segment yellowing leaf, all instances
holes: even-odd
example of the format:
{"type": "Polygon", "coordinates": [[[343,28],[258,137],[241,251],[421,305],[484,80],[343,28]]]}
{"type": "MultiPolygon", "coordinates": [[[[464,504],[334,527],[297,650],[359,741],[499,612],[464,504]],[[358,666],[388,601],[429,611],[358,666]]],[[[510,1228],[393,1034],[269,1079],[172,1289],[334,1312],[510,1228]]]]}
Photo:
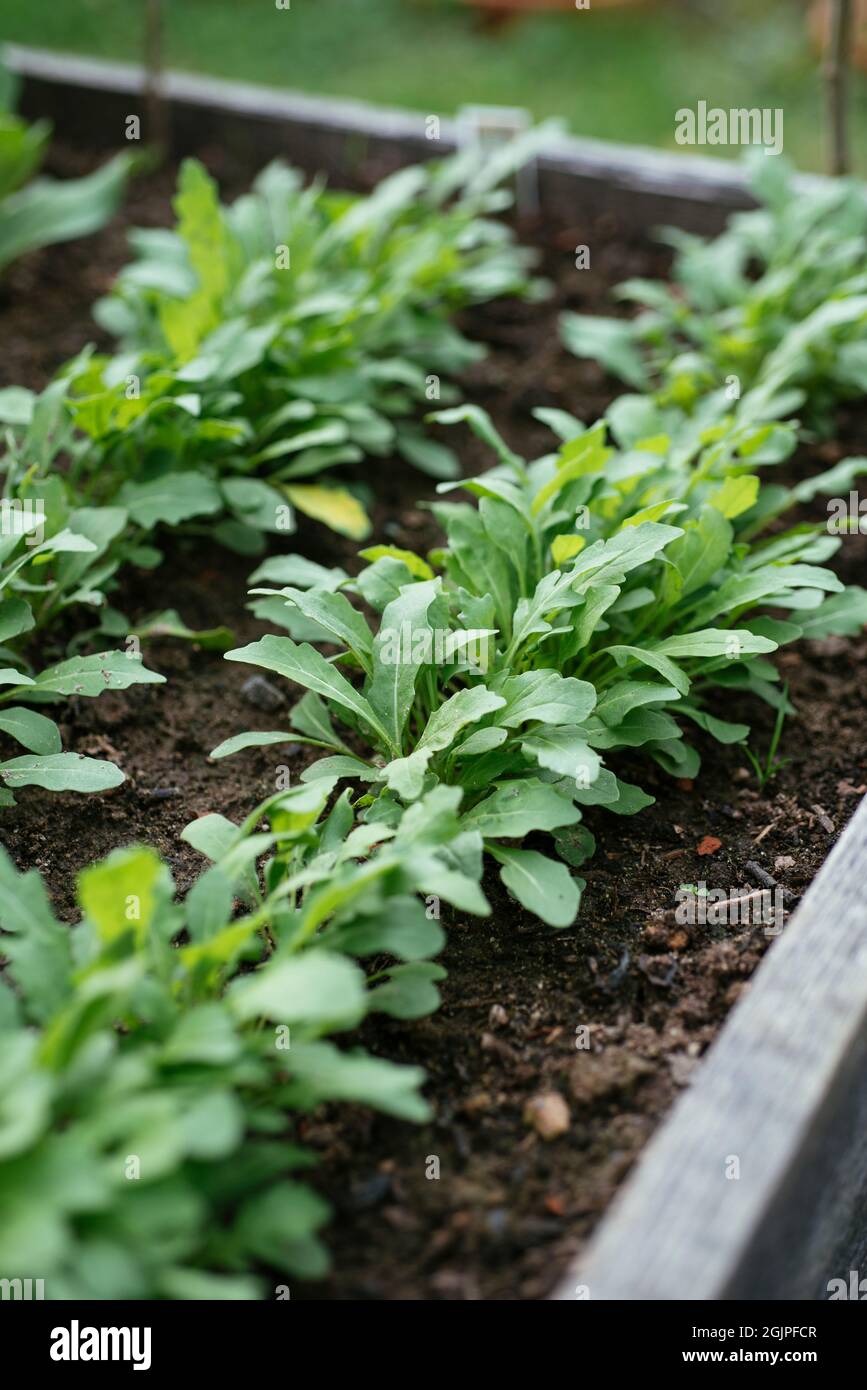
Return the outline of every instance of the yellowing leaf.
{"type": "Polygon", "coordinates": [[[647,521],[656,521],[663,517],[673,506],[682,511],[682,504],[677,504],[675,499],[669,498],[641,509],[624,520],[621,528],[633,527],[647,521]]]}
{"type": "Polygon", "coordinates": [[[372,563],[381,558],[386,557],[394,558],[403,562],[413,575],[419,579],[426,580],[434,578],[434,572],[427,562],[413,552],[394,546],[384,544],[368,548],[360,552],[360,556],[372,563]]]}
{"type": "Polygon", "coordinates": [[[708,498],[709,503],[725,517],[731,519],[750,509],[754,504],[758,495],[760,481],[757,475],[746,475],[739,477],[728,477],[720,488],[708,498]]]}
{"type": "Polygon", "coordinates": [[[661,434],[641,439],[631,446],[634,449],[639,452],[645,452],[665,455],[670,447],[671,441],[670,436],[664,434],[661,434]]]}
{"type": "Polygon", "coordinates": [[[555,537],[551,544],[552,559],[557,566],[561,565],[578,553],[586,543],[585,538],[574,534],[565,533],[555,537]]]}
{"type": "Polygon", "coordinates": [[[84,913],[93,923],[100,938],[107,943],[133,928],[139,945],[145,939],[156,908],[156,888],[163,871],[161,860],[154,850],[142,847],[115,851],[104,860],[85,869],[78,877],[78,897],[84,913]]]}
{"type": "Polygon", "coordinates": [[[324,523],[332,529],[354,540],[363,540],[371,531],[371,523],[360,502],[347,490],[340,488],[330,488],[316,485],[288,484],[282,489],[292,504],[302,513],[324,523]]]}
{"type": "Polygon", "coordinates": [[[533,515],[538,515],[547,502],[573,480],[600,471],[613,451],[604,446],[604,426],[600,425],[568,442],[559,451],[557,463],[558,473],[542,487],[533,499],[531,508],[533,515]]]}
{"type": "Polygon", "coordinates": [[[165,300],[159,308],[160,323],[170,348],[183,360],[194,353],[202,339],[220,323],[222,302],[231,284],[233,267],[238,255],[236,243],[228,228],[220,205],[217,185],[198,160],[188,159],[181,166],[178,189],[173,205],[178,218],[177,231],[186,244],[190,265],[198,277],[199,289],[183,300],[165,300]]]}

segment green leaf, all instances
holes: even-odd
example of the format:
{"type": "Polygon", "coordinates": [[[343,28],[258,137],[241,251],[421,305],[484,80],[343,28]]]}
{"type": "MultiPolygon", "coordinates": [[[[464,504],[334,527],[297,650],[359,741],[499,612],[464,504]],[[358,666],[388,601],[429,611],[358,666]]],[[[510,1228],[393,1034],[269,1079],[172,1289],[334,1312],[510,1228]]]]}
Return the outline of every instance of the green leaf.
{"type": "Polygon", "coordinates": [[[320,940],[330,948],[361,957],[385,953],[404,961],[420,960],[438,954],[445,943],[445,935],[437,920],[428,918],[425,908],[417,898],[399,896],[388,899],[376,913],[358,918],[348,924],[330,927],[320,940]]]}
{"type": "Polygon", "coordinates": [[[676,635],[656,644],[653,651],[671,658],[703,658],[747,654],[766,653],[776,649],[776,643],[767,638],[759,636],[745,629],[704,629],[680,635],[676,635]]]}
{"type": "Polygon", "coordinates": [[[529,757],[536,761],[539,766],[569,778],[582,788],[592,784],[599,772],[601,764],[598,756],[590,747],[579,731],[571,728],[539,728],[522,738],[521,749],[529,757]]]}
{"type": "Polygon", "coordinates": [[[322,1226],[330,1215],[330,1209],[323,1199],[305,1185],[284,1181],[246,1199],[237,1212],[232,1233],[233,1244],[246,1251],[255,1259],[277,1269],[287,1268],[293,1244],[308,1237],[322,1226]]]}
{"type": "Polygon", "coordinates": [[[440,965],[427,961],[418,961],[393,967],[387,973],[387,981],[373,989],[368,996],[368,1007],[371,1012],[380,1012],[402,1020],[416,1019],[432,1013],[440,1006],[441,998],[435,983],[446,977],[446,972],[440,965]]]}
{"type": "Polygon", "coordinates": [[[0,269],[26,251],[91,234],[105,224],[115,212],[123,193],[131,165],[129,155],[119,155],[86,177],[61,181],[43,178],[4,199],[0,211],[0,269]]]}
{"type": "Polygon", "coordinates": [[[239,734],[226,739],[211,751],[210,758],[216,760],[229,756],[250,747],[266,746],[276,744],[296,743],[306,741],[291,733],[281,732],[258,732],[254,731],[239,734]]]}
{"type": "Polygon", "coordinates": [[[535,779],[524,779],[502,784],[462,817],[463,829],[477,831],[485,838],[517,838],[536,830],[551,830],[561,826],[573,824],[580,819],[580,812],[554,788],[535,779]]]}
{"type": "Polygon", "coordinates": [[[325,634],[322,640],[331,641],[336,640],[339,644],[344,645],[354,654],[365,673],[371,675],[373,642],[372,634],[364,617],[348,600],[343,593],[317,589],[304,590],[288,587],[283,590],[285,597],[307,617],[321,626],[325,634]]]}
{"type": "Polygon", "coordinates": [[[696,520],[684,522],[684,534],[667,548],[666,555],[674,568],[663,571],[663,597],[666,604],[672,604],[708,583],[719,569],[725,564],[731,549],[733,535],[732,526],[715,506],[704,506],[696,520]]]}
{"type": "Polygon", "coordinates": [[[234,897],[232,884],[218,867],[213,867],[201,875],[185,898],[188,932],[193,941],[207,941],[225,926],[231,917],[234,897]]]}
{"type": "Polygon", "coordinates": [[[40,756],[35,754],[23,755],[0,763],[0,776],[8,787],[37,786],[54,791],[98,792],[114,787],[125,781],[123,772],[116,765],[71,752],[40,756]]]}
{"type": "Polygon", "coordinates": [[[535,851],[493,847],[491,852],[501,865],[500,877],[504,884],[525,908],[534,913],[549,925],[556,927],[570,926],[577,915],[583,881],[574,879],[565,866],[535,851]]]}
{"type": "Polygon", "coordinates": [[[218,813],[209,813],[189,823],[181,833],[181,839],[188,843],[200,853],[215,862],[223,858],[229,851],[239,836],[239,828],[235,823],[218,813]]]}
{"type": "Polygon", "coordinates": [[[0,643],[4,643],[26,631],[32,630],[34,624],[34,619],[29,604],[22,599],[14,597],[0,601],[0,643]]]}
{"type": "Polygon", "coordinates": [[[324,950],[311,950],[294,958],[272,960],[251,975],[237,981],[229,991],[228,1000],[232,1010],[241,1021],[264,1018],[277,1023],[311,1025],[329,1029],[352,1028],[361,1020],[365,1011],[364,977],[357,967],[343,957],[324,950]]]}
{"type": "Polygon", "coordinates": [[[244,662],[274,671],[349,711],[379,737],[387,747],[393,746],[389,733],[378,718],[375,710],[325,658],[308,644],[297,645],[288,638],[269,635],[258,641],[226,653],[226,659],[244,662]]]}
{"type": "Polygon", "coordinates": [[[192,472],[173,472],[143,483],[126,482],[120,490],[118,500],[128,511],[130,516],[138,525],[148,529],[161,522],[176,525],[195,516],[212,515],[220,511],[223,505],[219,489],[211,479],[203,474],[192,472]]]}
{"type": "Polygon", "coordinates": [[[384,610],[379,631],[374,643],[373,675],[368,694],[370,705],[387,732],[387,741],[396,751],[400,750],[404,728],[413,702],[418,671],[424,662],[424,652],[418,657],[419,637],[423,639],[432,632],[427,613],[440,591],[441,583],[436,579],[409,584],[384,610]]]}
{"type": "Polygon", "coordinates": [[[188,627],[181,619],[177,611],[168,608],[130,629],[132,633],[142,639],[170,637],[192,642],[206,650],[224,651],[231,646],[234,636],[231,629],[222,626],[208,629],[195,630],[188,627]]]}
{"type": "Polygon", "coordinates": [[[36,677],[34,684],[37,689],[64,695],[95,697],[107,690],[125,689],[134,684],[165,683],[165,677],[147,668],[136,654],[120,651],[109,651],[89,656],[75,656],[46,669],[36,677]]]}
{"type": "Polygon", "coordinates": [[[595,360],[620,379],[642,391],[648,389],[649,383],[641,352],[636,340],[632,321],[564,312],[560,320],[561,335],[565,346],[577,356],[595,360]]]}
{"type": "Polygon", "coordinates": [[[2,952],[10,961],[9,972],[21,991],[27,1017],[41,1023],[47,1021],[65,1002],[70,989],[72,971],[71,934],[67,925],[59,923],[54,916],[42,880],[35,869],[19,874],[5,850],[0,848],[0,925],[8,936],[2,937],[2,952]]]}
{"type": "Polygon", "coordinates": [[[515,728],[523,723],[535,721],[553,725],[580,724],[592,713],[596,700],[596,691],[591,683],[570,677],[564,677],[557,671],[543,668],[512,675],[499,676],[490,682],[491,688],[506,701],[505,706],[498,714],[497,723],[507,728],[515,728]]]}
{"type": "Polygon", "coordinates": [[[8,734],[32,752],[43,755],[59,754],[61,750],[61,740],[59,730],[53,721],[34,711],[23,707],[0,708],[0,730],[8,734]]]}
{"type": "Polygon", "coordinates": [[[666,703],[679,700],[681,692],[672,685],[662,685],[658,683],[627,680],[620,680],[601,695],[595,711],[607,726],[614,727],[621,723],[630,711],[647,704],[666,703]]]}
{"type": "Polygon", "coordinates": [[[292,1046],[291,1058],[294,1081],[293,1091],[295,1102],[304,1108],[311,1109],[322,1100],[340,1100],[374,1105],[382,1111],[404,1120],[423,1122],[430,1117],[430,1108],[418,1092],[425,1075],[420,1068],[402,1066],[359,1052],[344,1052],[327,1043],[305,1043],[292,1046]]]}

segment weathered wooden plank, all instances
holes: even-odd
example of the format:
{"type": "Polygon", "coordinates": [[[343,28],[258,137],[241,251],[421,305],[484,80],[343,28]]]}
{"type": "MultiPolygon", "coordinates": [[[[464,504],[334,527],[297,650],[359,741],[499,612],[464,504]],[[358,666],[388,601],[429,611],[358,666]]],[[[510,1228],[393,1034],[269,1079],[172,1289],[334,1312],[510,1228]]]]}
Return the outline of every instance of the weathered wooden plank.
{"type": "MultiPolygon", "coordinates": [[[[260,164],[280,154],[311,173],[323,168],[337,181],[351,179],[366,162],[397,166],[442,155],[455,148],[461,135],[456,121],[441,118],[438,140],[429,140],[425,114],[385,108],[355,100],[315,97],[260,86],[169,72],[163,85],[170,108],[173,152],[181,155],[210,145],[260,164]]],[[[564,136],[553,140],[539,164],[539,195],[542,214],[568,224],[608,211],[623,227],[643,230],[668,221],[704,233],[720,229],[730,209],[752,205],[740,167],[721,160],[564,136]]],[[[24,114],[53,116],[65,138],[99,149],[121,143],[126,115],[144,115],[144,74],[139,66],[70,57],[8,44],[6,61],[23,78],[22,107],[24,114]]]]}
{"type": "Polygon", "coordinates": [[[867,1277],[867,850],[867,803],[865,799],[727,1022],[692,1083],[651,1143],[605,1219],[584,1259],[570,1273],[555,1297],[563,1299],[827,1299],[828,1281],[858,1268],[867,1277]]]}

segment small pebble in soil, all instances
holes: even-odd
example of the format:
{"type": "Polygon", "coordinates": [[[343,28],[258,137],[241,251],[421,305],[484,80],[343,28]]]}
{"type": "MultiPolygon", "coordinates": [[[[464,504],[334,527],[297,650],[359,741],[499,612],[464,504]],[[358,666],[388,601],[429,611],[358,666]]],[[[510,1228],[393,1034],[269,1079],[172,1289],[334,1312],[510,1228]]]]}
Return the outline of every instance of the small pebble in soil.
{"type": "Polygon", "coordinates": [[[774,863],[774,868],[776,873],[781,873],[794,867],[795,863],[794,857],[786,855],[776,856],[774,863]]]}
{"type": "Polygon", "coordinates": [[[248,678],[241,687],[241,693],[247,702],[263,710],[274,711],[284,706],[284,699],[282,693],[269,681],[263,676],[257,674],[248,678]]]}
{"type": "Polygon", "coordinates": [[[377,1173],[359,1179],[352,1183],[349,1194],[348,1204],[353,1210],[362,1211],[379,1205],[391,1191],[391,1176],[387,1173],[377,1173]]]}
{"type": "Polygon", "coordinates": [[[565,1100],[558,1092],[551,1091],[538,1094],[529,1100],[524,1109],[524,1121],[538,1133],[543,1140],[549,1141],[559,1137],[568,1131],[570,1124],[570,1112],[565,1100]]]}
{"type": "Polygon", "coordinates": [[[496,1237],[501,1237],[507,1233],[509,1222],[508,1212],[502,1208],[496,1208],[485,1215],[485,1225],[489,1233],[496,1237]]]}
{"type": "Polygon", "coordinates": [[[505,1008],[500,1003],[495,1003],[490,1009],[488,1018],[489,1026],[492,1027],[505,1026],[509,1020],[509,1016],[505,1008]]]}
{"type": "Polygon", "coordinates": [[[820,826],[829,834],[835,833],[835,824],[820,805],[814,803],[811,808],[820,826]]]}
{"type": "Polygon", "coordinates": [[[181,797],[183,794],[180,788],[176,786],[169,786],[150,789],[142,789],[139,794],[143,797],[154,800],[167,800],[181,797]]]}
{"type": "Polygon", "coordinates": [[[690,1082],[698,1060],[682,1053],[678,1053],[671,1056],[669,1060],[672,1079],[677,1086],[686,1086],[690,1082]]]}

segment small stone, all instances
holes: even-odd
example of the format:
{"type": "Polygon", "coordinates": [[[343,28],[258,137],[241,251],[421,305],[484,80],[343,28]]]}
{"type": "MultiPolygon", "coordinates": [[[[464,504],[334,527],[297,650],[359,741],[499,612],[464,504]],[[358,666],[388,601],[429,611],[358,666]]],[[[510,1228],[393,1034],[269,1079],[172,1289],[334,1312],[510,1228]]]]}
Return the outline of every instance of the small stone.
{"type": "Polygon", "coordinates": [[[821,806],[817,804],[813,804],[811,808],[812,812],[814,813],[819,824],[829,835],[835,833],[835,827],[834,823],[821,806]]]}
{"type": "Polygon", "coordinates": [[[683,1053],[676,1053],[670,1057],[670,1068],[673,1081],[678,1086],[684,1086],[689,1085],[698,1060],[683,1053]]]}
{"type": "Polygon", "coordinates": [[[590,1105],[607,1096],[628,1093],[645,1077],[653,1071],[652,1065],[626,1048],[614,1046],[600,1053],[588,1053],[578,1057],[572,1064],[570,1077],[572,1094],[579,1105],[590,1105]]]}
{"type": "Polygon", "coordinates": [[[570,1124],[570,1114],[568,1106],[560,1093],[551,1091],[539,1094],[527,1102],[524,1111],[524,1122],[534,1128],[543,1140],[549,1141],[561,1136],[568,1131],[570,1124]]]}
{"type": "Polygon", "coordinates": [[[808,646],[811,654],[820,657],[832,658],[842,656],[850,650],[850,642],[841,635],[831,635],[825,638],[809,640],[808,646]]]}
{"type": "Polygon", "coordinates": [[[795,860],[793,856],[786,855],[776,856],[774,863],[774,870],[776,874],[793,868],[795,864],[795,860]]]}
{"type": "Polygon", "coordinates": [[[349,1196],[349,1204],[355,1211],[364,1211],[379,1205],[390,1192],[392,1180],[389,1174],[377,1172],[357,1179],[351,1184],[349,1196]]]}
{"type": "Polygon", "coordinates": [[[505,1026],[509,1020],[509,1016],[505,1008],[500,1003],[495,1003],[490,1009],[488,1018],[489,1026],[492,1027],[505,1026]]]}
{"type": "Polygon", "coordinates": [[[264,677],[258,674],[254,674],[245,681],[241,688],[241,693],[247,702],[263,710],[274,711],[283,707],[285,702],[282,693],[269,681],[264,677]]]}

